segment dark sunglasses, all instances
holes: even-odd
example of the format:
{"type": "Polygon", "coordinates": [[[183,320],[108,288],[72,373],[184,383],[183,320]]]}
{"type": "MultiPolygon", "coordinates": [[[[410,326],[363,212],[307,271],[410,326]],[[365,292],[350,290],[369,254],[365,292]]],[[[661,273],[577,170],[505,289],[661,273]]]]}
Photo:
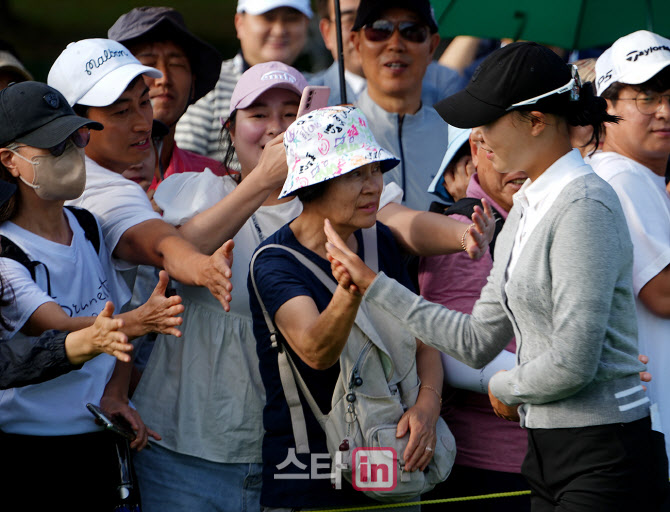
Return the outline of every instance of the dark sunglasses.
{"type": "Polygon", "coordinates": [[[49,148],[49,152],[50,152],[52,156],[57,157],[61,156],[64,152],[66,148],[68,140],[70,140],[79,148],[84,148],[89,143],[90,137],[90,131],[88,127],[83,127],[74,132],[70,136],[60,143],[54,146],[49,148]]]}
{"type": "Polygon", "coordinates": [[[378,19],[372,23],[364,26],[364,32],[367,39],[373,42],[381,42],[389,40],[394,32],[397,28],[400,35],[405,41],[416,43],[422,43],[426,41],[429,35],[429,29],[425,24],[411,21],[407,21],[396,23],[383,19],[378,19]]]}

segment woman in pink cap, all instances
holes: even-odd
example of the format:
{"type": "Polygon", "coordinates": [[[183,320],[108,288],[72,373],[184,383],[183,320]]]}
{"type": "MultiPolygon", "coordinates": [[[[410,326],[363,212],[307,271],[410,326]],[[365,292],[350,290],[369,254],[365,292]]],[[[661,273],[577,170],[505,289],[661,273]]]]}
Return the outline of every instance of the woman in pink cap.
{"type": "MultiPolygon", "coordinates": [[[[246,288],[246,278],[252,253],[258,244],[301,211],[300,201],[292,198],[276,198],[286,176],[286,161],[281,134],[295,120],[305,79],[297,70],[277,61],[253,66],[242,77],[233,91],[230,115],[223,128],[224,136],[232,139],[234,146],[228,158],[235,152],[241,164],[241,174],[218,177],[208,172],[176,174],[167,178],[157,189],[155,200],[164,211],[164,219],[180,226],[185,236],[196,235],[204,228],[221,224],[221,241],[234,235],[235,247],[232,275],[235,298],[228,313],[221,311],[220,305],[205,288],[177,285],[186,307],[182,340],[171,336],[160,336],[132,400],[164,438],[149,453],[138,454],[135,463],[145,512],[196,510],[225,511],[260,511],[262,415],[264,392],[256,355],[246,288]]],[[[200,249],[211,252],[218,239],[210,237],[200,249]]]]}

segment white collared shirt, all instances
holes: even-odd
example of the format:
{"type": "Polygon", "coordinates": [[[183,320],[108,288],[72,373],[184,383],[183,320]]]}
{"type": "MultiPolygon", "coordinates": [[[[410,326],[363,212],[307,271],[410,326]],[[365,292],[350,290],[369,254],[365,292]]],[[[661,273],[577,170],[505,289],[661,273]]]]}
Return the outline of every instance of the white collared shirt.
{"type": "Polygon", "coordinates": [[[573,149],[556,161],[542,174],[535,181],[527,180],[518,192],[513,196],[514,206],[521,210],[521,216],[507,270],[507,279],[510,278],[526,242],[536,227],[562,191],[570,182],[593,171],[591,167],[585,163],[578,149],[573,149]]]}

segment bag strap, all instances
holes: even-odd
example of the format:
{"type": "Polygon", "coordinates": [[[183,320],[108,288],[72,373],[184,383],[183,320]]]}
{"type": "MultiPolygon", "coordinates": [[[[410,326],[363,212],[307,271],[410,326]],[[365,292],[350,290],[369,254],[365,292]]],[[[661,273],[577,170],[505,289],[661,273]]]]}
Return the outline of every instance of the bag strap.
{"type": "MultiPolygon", "coordinates": [[[[47,293],[51,296],[50,276],[48,268],[45,264],[39,261],[30,260],[27,255],[15,242],[3,235],[0,238],[0,256],[15,260],[26,268],[29,272],[33,281],[37,282],[36,268],[41,265],[44,269],[46,275],[47,293]]],[[[100,240],[98,224],[93,214],[84,209],[72,206],[64,206],[71,211],[82,228],[86,237],[94,247],[98,256],[100,253],[100,240]]]]}
{"type": "MultiPolygon", "coordinates": [[[[280,378],[289,409],[295,441],[296,453],[309,453],[309,444],[304,413],[297,389],[299,386],[308,405],[321,427],[325,430],[327,415],[323,414],[287,350],[281,346],[278,341],[276,328],[261,298],[255,278],[254,267],[256,259],[261,252],[271,248],[284,250],[292,254],[303,265],[307,268],[334,294],[337,287],[336,283],[317,265],[301,253],[291,248],[277,244],[269,244],[258,249],[252,258],[250,265],[250,276],[252,284],[270,334],[272,346],[278,349],[278,362],[280,378]]],[[[366,264],[377,271],[378,267],[377,236],[376,225],[363,230],[363,247],[366,264]]]]}
{"type": "Polygon", "coordinates": [[[100,240],[98,224],[93,214],[89,211],[85,209],[69,205],[65,206],[75,217],[85,233],[85,237],[90,241],[98,254],[100,253],[100,240]]]}

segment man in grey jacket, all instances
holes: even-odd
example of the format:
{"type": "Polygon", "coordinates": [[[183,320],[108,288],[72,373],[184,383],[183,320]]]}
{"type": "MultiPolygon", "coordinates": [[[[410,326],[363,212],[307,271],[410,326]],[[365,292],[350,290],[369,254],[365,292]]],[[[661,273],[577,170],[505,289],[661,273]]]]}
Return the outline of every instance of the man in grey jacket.
{"type": "Polygon", "coordinates": [[[367,82],[367,89],[362,92],[355,103],[365,114],[377,141],[401,160],[400,166],[384,174],[385,184],[392,180],[404,190],[403,205],[416,210],[428,210],[433,198],[427,191],[432,179],[438,171],[448,143],[448,126],[431,106],[422,103],[422,83],[425,73],[439,42],[436,23],[428,0],[395,0],[391,2],[383,0],[361,0],[353,28],[352,40],[359,55],[367,82]]]}

